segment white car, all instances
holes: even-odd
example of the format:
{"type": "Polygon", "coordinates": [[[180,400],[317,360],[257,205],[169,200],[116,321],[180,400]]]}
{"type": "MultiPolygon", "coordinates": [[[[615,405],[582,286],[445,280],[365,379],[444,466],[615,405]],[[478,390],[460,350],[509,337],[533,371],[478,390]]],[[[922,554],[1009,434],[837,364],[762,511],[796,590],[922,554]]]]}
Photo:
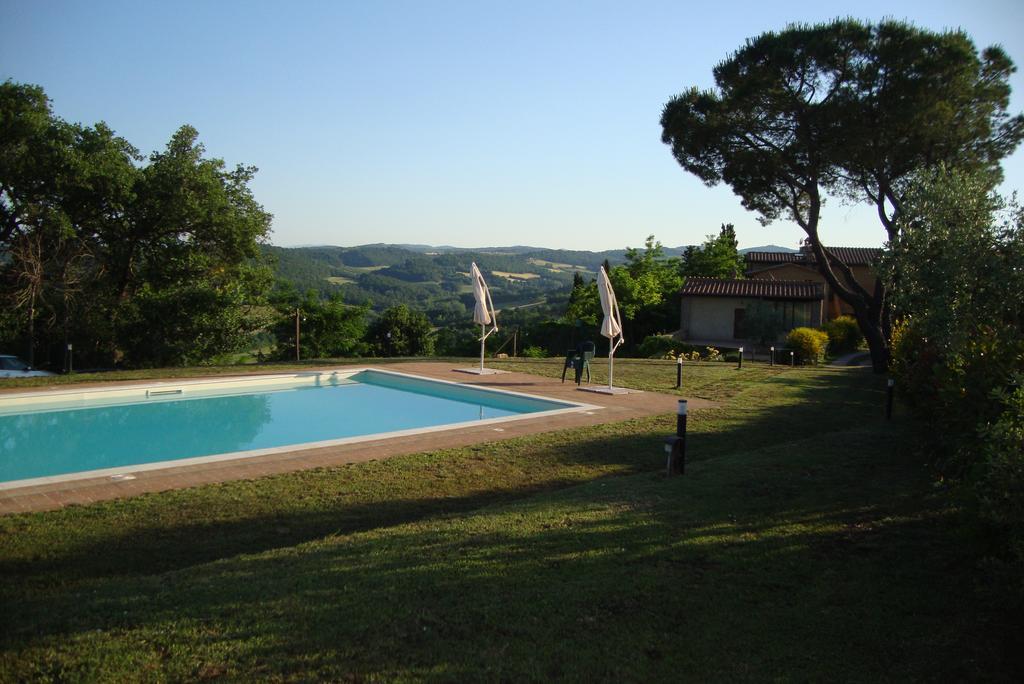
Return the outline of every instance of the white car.
{"type": "Polygon", "coordinates": [[[51,376],[56,375],[53,373],[34,369],[18,357],[11,355],[0,355],[0,378],[25,377],[32,377],[51,376]]]}

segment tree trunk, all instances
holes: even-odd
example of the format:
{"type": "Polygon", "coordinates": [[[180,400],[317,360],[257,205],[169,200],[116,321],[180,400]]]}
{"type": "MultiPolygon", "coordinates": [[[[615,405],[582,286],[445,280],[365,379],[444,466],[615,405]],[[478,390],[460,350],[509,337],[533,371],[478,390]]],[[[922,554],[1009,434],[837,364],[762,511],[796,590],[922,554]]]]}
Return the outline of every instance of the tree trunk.
{"type": "Polygon", "coordinates": [[[851,303],[855,310],[855,317],[868,345],[871,356],[873,371],[877,374],[887,373],[889,368],[890,354],[889,342],[885,333],[880,315],[877,320],[872,320],[872,311],[866,311],[863,316],[857,306],[851,303]]]}
{"type": "Polygon", "coordinates": [[[819,261],[819,271],[831,285],[835,294],[854,309],[854,316],[869,348],[871,355],[873,371],[878,375],[888,372],[890,357],[890,346],[888,332],[885,325],[885,291],[880,285],[875,288],[875,292],[866,298],[849,292],[835,285],[839,278],[829,269],[821,267],[819,261]]]}

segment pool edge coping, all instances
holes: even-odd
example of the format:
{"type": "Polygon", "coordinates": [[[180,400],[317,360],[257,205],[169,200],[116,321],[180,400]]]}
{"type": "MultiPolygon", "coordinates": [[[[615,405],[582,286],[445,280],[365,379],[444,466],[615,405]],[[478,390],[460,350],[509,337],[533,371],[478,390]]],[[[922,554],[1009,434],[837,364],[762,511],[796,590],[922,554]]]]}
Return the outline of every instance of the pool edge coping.
{"type": "MultiPolygon", "coordinates": [[[[600,405],[558,399],[520,392],[394,371],[372,366],[361,366],[340,372],[335,369],[315,369],[296,372],[259,375],[253,378],[254,383],[327,373],[335,375],[353,375],[360,372],[370,371],[503,395],[510,395],[564,405],[567,407],[523,414],[378,433],[257,449],[123,466],[0,482],[0,493],[9,494],[21,489],[92,479],[104,479],[117,481],[117,476],[129,476],[137,472],[146,472],[233,461],[243,461],[250,458],[311,450],[453,430],[599,410],[606,408],[600,405]]],[[[80,394],[91,391],[99,393],[129,389],[137,391],[153,387],[212,384],[244,381],[247,376],[231,376],[231,379],[209,378],[194,379],[181,382],[134,382],[130,385],[79,390],[39,390],[8,395],[4,398],[43,396],[49,398],[63,394],[80,394]]]]}

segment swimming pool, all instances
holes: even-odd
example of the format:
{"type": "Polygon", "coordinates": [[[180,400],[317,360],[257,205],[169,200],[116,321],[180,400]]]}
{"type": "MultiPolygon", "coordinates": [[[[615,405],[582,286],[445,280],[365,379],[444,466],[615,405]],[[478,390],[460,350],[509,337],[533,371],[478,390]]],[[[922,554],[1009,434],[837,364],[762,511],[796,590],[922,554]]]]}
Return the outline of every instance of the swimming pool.
{"type": "Polygon", "coordinates": [[[64,480],[108,475],[341,444],[354,441],[584,410],[596,407],[504,391],[468,386],[376,369],[355,369],[272,376],[196,381],[98,389],[39,392],[0,396],[0,489],[64,480]]]}

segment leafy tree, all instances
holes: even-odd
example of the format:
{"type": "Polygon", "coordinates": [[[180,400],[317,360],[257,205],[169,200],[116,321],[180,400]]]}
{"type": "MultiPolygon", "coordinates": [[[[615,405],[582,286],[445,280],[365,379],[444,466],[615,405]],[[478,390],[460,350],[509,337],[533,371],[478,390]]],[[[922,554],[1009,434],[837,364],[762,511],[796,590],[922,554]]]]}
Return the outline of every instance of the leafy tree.
{"type": "MultiPolygon", "coordinates": [[[[480,346],[479,340],[480,334],[478,325],[463,320],[461,324],[441,327],[436,330],[435,337],[434,353],[439,356],[462,357],[472,357],[478,355],[480,346]]],[[[487,353],[491,353],[490,347],[487,353]]],[[[511,353],[511,347],[507,351],[511,353]]]]}
{"type": "Polygon", "coordinates": [[[431,325],[426,317],[422,312],[411,310],[403,304],[386,309],[368,328],[367,339],[375,355],[388,357],[399,356],[424,356],[433,354],[434,338],[431,325]]]}
{"type": "Polygon", "coordinates": [[[248,186],[256,169],[243,166],[228,171],[221,160],[205,158],[195,130],[185,125],[174,134],[166,149],[143,162],[137,150],[102,123],[90,127],[68,123],[53,114],[42,88],[7,82],[0,86],[0,249],[10,257],[0,265],[1,294],[17,309],[23,324],[4,330],[7,340],[22,340],[32,353],[41,338],[48,354],[74,340],[77,357],[88,363],[108,363],[119,358],[135,366],[195,362],[239,348],[266,321],[254,313],[269,283],[269,271],[262,263],[259,246],[270,231],[270,217],[254,199],[248,186]]]}
{"type": "Polygon", "coordinates": [[[885,372],[888,363],[890,323],[883,284],[869,292],[856,282],[850,269],[825,248],[819,234],[821,210],[826,193],[874,205],[891,242],[898,238],[904,201],[916,171],[941,165],[981,171],[990,185],[1000,179],[999,161],[1016,148],[1024,134],[1024,117],[1007,114],[1013,64],[1000,47],[988,47],[979,55],[972,41],[961,31],[935,33],[892,20],[870,25],[847,19],[812,26],[798,25],[758,36],[713,70],[717,88],[703,92],[694,87],[669,101],[662,113],[663,138],[682,167],[710,185],[726,182],[766,224],[783,217],[792,219],[806,232],[820,271],[835,292],[852,307],[870,348],[875,372],[885,372]]]}
{"type": "Polygon", "coordinates": [[[902,393],[916,413],[931,425],[928,433],[940,437],[936,447],[947,457],[947,475],[962,474],[974,461],[977,427],[995,420],[1003,406],[992,393],[1008,388],[1016,374],[1024,373],[1024,290],[1024,210],[1006,203],[988,188],[988,179],[977,174],[946,173],[927,174],[922,185],[907,196],[900,232],[884,262],[884,278],[894,286],[893,308],[900,322],[894,364],[902,393]]]}
{"type": "Polygon", "coordinates": [[[689,276],[724,278],[739,278],[743,276],[744,268],[743,256],[738,252],[738,242],[733,224],[722,224],[718,235],[708,235],[706,240],[700,247],[690,246],[685,250],[681,260],[680,272],[684,277],[689,276]]]}
{"type": "Polygon", "coordinates": [[[578,321],[589,326],[595,326],[602,314],[596,280],[592,279],[588,282],[577,270],[574,274],[573,284],[564,318],[569,324],[574,324],[578,321]]]}
{"type": "Polygon", "coordinates": [[[296,315],[300,316],[299,339],[301,358],[326,358],[359,356],[368,352],[368,346],[365,341],[368,307],[347,305],[337,293],[323,301],[314,290],[308,290],[302,298],[292,289],[285,287],[275,298],[274,304],[277,312],[277,318],[273,326],[273,332],[277,341],[276,356],[284,360],[294,360],[296,356],[296,315]]]}
{"type": "MultiPolygon", "coordinates": [[[[898,321],[894,343],[894,365],[898,389],[915,415],[925,423],[926,449],[947,479],[969,485],[982,518],[992,527],[999,557],[986,564],[986,569],[1005,571],[1017,600],[1017,615],[1024,597],[1024,426],[1024,238],[1024,210],[1014,202],[1008,203],[989,189],[989,180],[982,174],[928,173],[905,200],[900,232],[883,264],[885,277],[893,286],[893,305],[898,321]]],[[[1014,597],[1009,592],[999,589],[1003,601],[1014,597]]]]}
{"type": "Polygon", "coordinates": [[[0,85],[0,251],[10,256],[0,267],[4,299],[18,311],[21,324],[6,330],[5,340],[25,349],[29,358],[33,360],[39,339],[48,340],[51,348],[63,337],[64,344],[71,340],[73,319],[78,327],[85,318],[108,330],[110,317],[103,285],[104,269],[95,257],[103,228],[122,217],[132,194],[138,151],[101,123],[91,128],[65,122],[52,115],[49,101],[40,87],[6,82],[0,85]]]}
{"type": "Polygon", "coordinates": [[[678,320],[678,293],[682,283],[679,273],[678,259],[665,256],[663,246],[651,235],[646,240],[644,249],[626,248],[626,264],[613,268],[609,276],[616,294],[627,333],[625,343],[627,350],[632,351],[649,335],[675,328],[678,320]]]}

